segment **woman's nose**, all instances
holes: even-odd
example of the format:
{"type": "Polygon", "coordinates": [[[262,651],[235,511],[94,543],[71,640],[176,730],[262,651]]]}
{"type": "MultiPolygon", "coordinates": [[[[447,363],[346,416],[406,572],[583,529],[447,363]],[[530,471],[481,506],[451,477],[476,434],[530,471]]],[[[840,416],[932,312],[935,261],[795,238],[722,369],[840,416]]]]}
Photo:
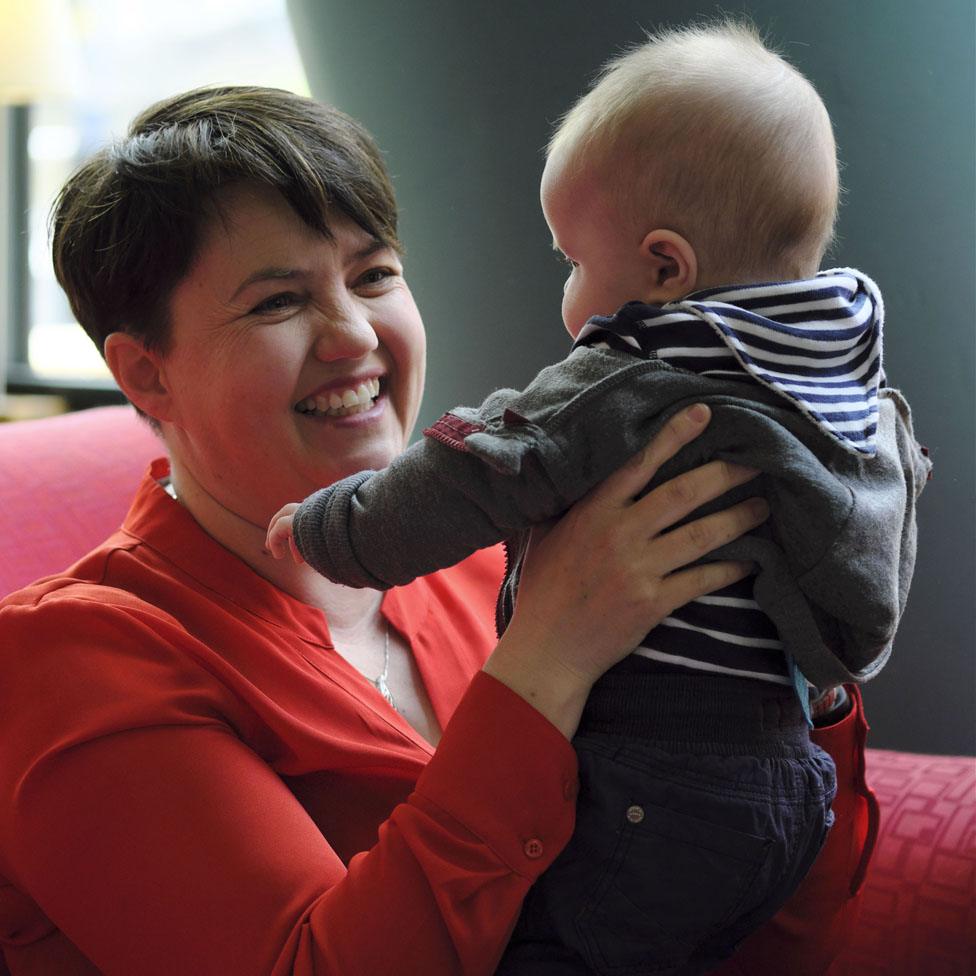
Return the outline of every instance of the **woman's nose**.
{"type": "Polygon", "coordinates": [[[329,310],[320,320],[314,349],[316,357],[323,361],[360,358],[378,348],[378,338],[372,323],[365,310],[353,301],[329,310]]]}

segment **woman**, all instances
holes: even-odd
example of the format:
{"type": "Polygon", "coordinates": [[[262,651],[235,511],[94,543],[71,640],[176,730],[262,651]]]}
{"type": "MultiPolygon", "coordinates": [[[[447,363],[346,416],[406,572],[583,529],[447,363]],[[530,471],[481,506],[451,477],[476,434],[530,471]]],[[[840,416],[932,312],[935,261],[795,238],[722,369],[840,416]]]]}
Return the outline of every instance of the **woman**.
{"type": "Polygon", "coordinates": [[[762,506],[744,504],[666,534],[682,517],[751,475],[714,464],[689,473],[635,503],[632,496],[660,464],[702,429],[708,415],[683,413],[632,463],[535,541],[513,622],[496,647],[490,625],[501,557],[491,551],[389,594],[346,590],[263,551],[265,525],[283,502],[356,470],[384,466],[405,446],[424,385],[424,332],[400,265],[393,194],[375,145],[355,122],[287,92],[219,88],[178,97],[144,112],[123,142],[91,159],[67,184],[54,208],[54,257],[60,282],[124,392],[160,432],[167,454],[145,477],[122,530],[66,573],[17,593],[0,606],[0,710],[5,722],[0,758],[0,934],[11,974],[491,973],[530,884],[557,854],[572,830],[575,765],[569,742],[591,683],[673,607],[743,576],[749,567],[719,563],[683,570],[704,553],[763,521],[762,506]]]}

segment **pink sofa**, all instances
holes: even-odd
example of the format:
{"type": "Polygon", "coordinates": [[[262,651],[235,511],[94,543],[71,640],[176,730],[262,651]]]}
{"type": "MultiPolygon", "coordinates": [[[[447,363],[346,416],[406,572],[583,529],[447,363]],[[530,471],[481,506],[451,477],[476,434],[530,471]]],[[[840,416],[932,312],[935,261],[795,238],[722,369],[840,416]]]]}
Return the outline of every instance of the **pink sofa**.
{"type": "MultiPolygon", "coordinates": [[[[970,976],[976,975],[976,759],[922,755],[869,749],[867,764],[869,782],[880,798],[882,813],[881,829],[863,893],[861,916],[855,939],[830,971],[830,976],[970,976]]],[[[50,419],[0,425],[0,596],[44,574],[60,570],[115,529],[125,514],[129,497],[151,458],[162,453],[161,443],[128,407],[104,407],[50,419]]]]}
{"type": "Polygon", "coordinates": [[[41,420],[0,424],[0,595],[4,595],[40,577],[58,571],[96,545],[120,525],[130,499],[150,460],[164,453],[162,443],[128,406],[97,408],[41,420]]]}

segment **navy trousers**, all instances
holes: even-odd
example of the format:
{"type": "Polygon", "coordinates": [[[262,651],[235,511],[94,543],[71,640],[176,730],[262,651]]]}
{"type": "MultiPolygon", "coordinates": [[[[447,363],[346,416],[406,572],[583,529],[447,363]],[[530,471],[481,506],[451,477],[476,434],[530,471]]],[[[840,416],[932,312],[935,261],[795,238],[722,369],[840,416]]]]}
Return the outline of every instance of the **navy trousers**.
{"type": "Polygon", "coordinates": [[[835,772],[831,757],[810,742],[807,725],[792,690],[761,682],[722,677],[644,673],[632,667],[612,671],[594,688],[574,743],[579,758],[580,784],[575,832],[565,850],[531,890],[498,972],[502,976],[644,976],[687,976],[704,973],[733,952],[738,942],[776,912],[798,885],[817,856],[833,819],[830,804],[835,792],[835,772]]]}

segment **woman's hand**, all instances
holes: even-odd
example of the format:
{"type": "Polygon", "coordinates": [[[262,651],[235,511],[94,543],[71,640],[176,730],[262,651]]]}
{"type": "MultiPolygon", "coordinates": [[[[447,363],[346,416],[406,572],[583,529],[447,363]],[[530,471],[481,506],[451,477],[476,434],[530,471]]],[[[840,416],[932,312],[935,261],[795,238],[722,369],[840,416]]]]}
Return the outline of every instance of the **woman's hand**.
{"type": "Polygon", "coordinates": [[[634,500],[663,464],[704,430],[711,415],[707,407],[698,404],[674,416],[645,449],[550,526],[537,528],[521,573],[517,603],[511,624],[484,669],[525,698],[569,737],[573,736],[590,687],[606,670],[631,652],[645,635],[675,608],[749,575],[752,564],[717,562],[682,568],[762,523],[769,515],[765,501],[756,497],[668,532],[671,526],[705,503],[756,476],[756,471],[717,460],[682,474],[634,500]]]}

